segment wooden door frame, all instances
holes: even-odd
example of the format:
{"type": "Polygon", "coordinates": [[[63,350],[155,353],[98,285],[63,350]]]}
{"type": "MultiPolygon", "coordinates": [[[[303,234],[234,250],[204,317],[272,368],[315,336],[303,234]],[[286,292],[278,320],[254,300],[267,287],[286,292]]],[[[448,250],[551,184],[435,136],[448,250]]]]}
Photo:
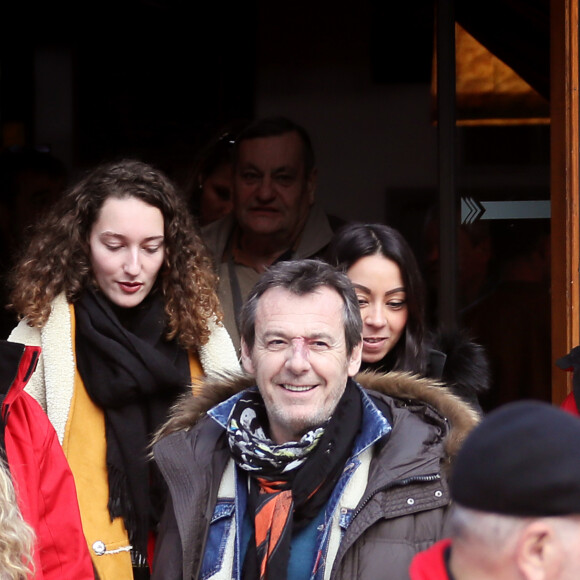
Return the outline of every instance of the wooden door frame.
{"type": "MultiPolygon", "coordinates": [[[[578,22],[578,0],[551,0],[551,208],[552,326],[552,362],[561,357],[572,348],[580,344],[580,293],[579,206],[580,202],[579,175],[579,145],[578,22]]],[[[559,405],[571,389],[571,373],[564,373],[554,365],[552,373],[552,401],[559,405]]]]}

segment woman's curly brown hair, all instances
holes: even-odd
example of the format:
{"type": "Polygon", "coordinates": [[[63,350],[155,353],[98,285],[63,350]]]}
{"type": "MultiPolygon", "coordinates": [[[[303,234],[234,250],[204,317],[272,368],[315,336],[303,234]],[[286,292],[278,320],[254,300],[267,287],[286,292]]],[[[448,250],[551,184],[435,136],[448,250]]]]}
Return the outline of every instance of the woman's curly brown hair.
{"type": "Polygon", "coordinates": [[[159,209],[163,215],[165,230],[164,235],[165,257],[156,283],[164,299],[168,325],[167,339],[176,338],[184,348],[193,349],[207,342],[209,335],[208,321],[213,317],[221,322],[221,312],[216,292],[217,282],[210,257],[194,227],[192,219],[184,202],[169,179],[161,172],[140,161],[127,159],[98,166],[64,194],[62,198],[45,219],[39,222],[28,246],[19,260],[12,274],[11,307],[32,326],[42,327],[49,317],[52,299],[64,292],[69,303],[74,303],[94,280],[90,260],[89,238],[91,230],[106,199],[134,197],[159,209]]]}

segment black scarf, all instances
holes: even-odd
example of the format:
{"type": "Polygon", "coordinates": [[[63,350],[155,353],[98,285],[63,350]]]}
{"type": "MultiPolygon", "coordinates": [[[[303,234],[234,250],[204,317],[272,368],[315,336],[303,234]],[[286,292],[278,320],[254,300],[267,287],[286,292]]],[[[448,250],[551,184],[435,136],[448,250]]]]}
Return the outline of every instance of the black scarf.
{"type": "Polygon", "coordinates": [[[122,517],[133,547],[133,563],[139,567],[146,563],[148,533],[158,520],[164,499],[162,481],[153,464],[146,459],[150,436],[166,419],[169,408],[180,394],[186,391],[190,378],[187,352],[174,341],[169,342],[163,337],[166,327],[162,300],[159,296],[149,295],[137,308],[123,309],[114,306],[97,291],[87,290],[75,305],[76,323],[76,354],[79,373],[90,398],[104,410],[106,431],[109,496],[108,508],[111,518],[122,517]]]}
{"type": "Polygon", "coordinates": [[[234,437],[234,431],[244,430],[251,431],[254,437],[258,431],[258,425],[242,425],[246,422],[242,417],[243,411],[262,409],[262,413],[255,412],[255,421],[267,421],[263,402],[258,392],[251,392],[238,402],[231,415],[228,436],[234,459],[239,466],[251,475],[248,508],[255,516],[255,541],[249,543],[243,570],[243,578],[247,580],[265,579],[286,580],[293,530],[298,530],[307,525],[319,512],[328,500],[352,452],[354,441],[361,428],[362,416],[362,403],[360,391],[349,378],[345,391],[334,412],[321,435],[316,429],[307,434],[300,442],[277,446],[268,439],[264,439],[264,447],[272,451],[271,458],[277,454],[282,457],[290,451],[296,454],[296,446],[302,449],[297,452],[300,458],[282,459],[276,467],[275,461],[264,459],[264,449],[253,450],[252,446],[240,444],[241,437],[234,437]],[[273,517],[278,529],[275,537],[272,527],[263,529],[258,523],[260,513],[269,509],[268,503],[275,511],[273,517]],[[236,424],[236,430],[230,428],[233,420],[236,424]]]}

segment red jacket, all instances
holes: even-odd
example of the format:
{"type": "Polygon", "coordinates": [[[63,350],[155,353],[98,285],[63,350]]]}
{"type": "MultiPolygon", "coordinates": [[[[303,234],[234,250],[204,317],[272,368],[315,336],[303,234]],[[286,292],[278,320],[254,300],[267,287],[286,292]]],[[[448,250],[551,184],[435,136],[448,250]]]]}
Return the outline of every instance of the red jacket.
{"type": "Polygon", "coordinates": [[[451,544],[451,540],[447,539],[438,542],[428,549],[417,554],[412,560],[409,571],[410,575],[410,580],[450,580],[445,562],[445,551],[451,544]]]}
{"type": "Polygon", "coordinates": [[[577,398],[576,394],[580,393],[580,346],[576,346],[566,355],[556,361],[556,365],[563,370],[573,373],[573,387],[572,392],[569,393],[561,405],[562,409],[571,413],[576,416],[580,415],[577,398]]]}
{"type": "Polygon", "coordinates": [[[580,415],[580,413],[573,392],[570,392],[564,401],[561,406],[562,409],[567,411],[575,415],[580,415]]]}
{"type": "Polygon", "coordinates": [[[0,341],[0,395],[2,399],[1,416],[7,460],[16,489],[19,507],[25,520],[32,526],[36,534],[34,559],[36,580],[94,580],[94,573],[86,542],[83,533],[73,477],[53,427],[38,403],[23,390],[36,365],[41,348],[0,341]]]}

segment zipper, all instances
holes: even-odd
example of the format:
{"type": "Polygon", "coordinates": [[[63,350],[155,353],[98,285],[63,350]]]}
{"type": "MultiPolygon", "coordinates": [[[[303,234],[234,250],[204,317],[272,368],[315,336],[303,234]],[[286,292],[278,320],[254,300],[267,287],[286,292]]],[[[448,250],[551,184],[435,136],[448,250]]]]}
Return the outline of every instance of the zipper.
{"type": "Polygon", "coordinates": [[[29,365],[25,375],[22,381],[26,384],[29,380],[36,368],[38,361],[40,353],[36,350],[31,352],[31,357],[29,365]]]}

